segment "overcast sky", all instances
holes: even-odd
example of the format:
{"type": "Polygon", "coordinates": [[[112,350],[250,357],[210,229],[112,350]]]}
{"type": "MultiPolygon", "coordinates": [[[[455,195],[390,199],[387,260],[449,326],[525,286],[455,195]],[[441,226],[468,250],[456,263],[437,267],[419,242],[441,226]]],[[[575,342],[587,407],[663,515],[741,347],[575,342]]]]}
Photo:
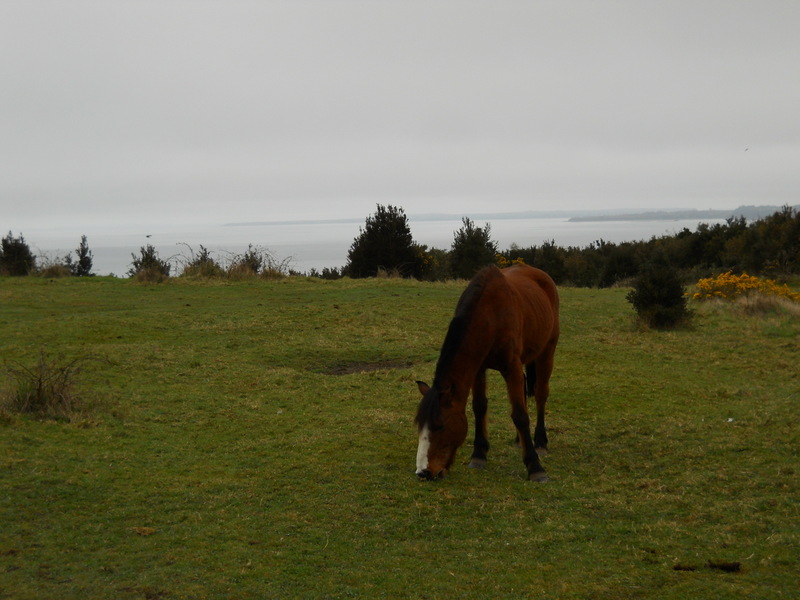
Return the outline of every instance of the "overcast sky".
{"type": "Polygon", "coordinates": [[[26,232],[31,227],[148,225],[156,222],[203,223],[367,216],[378,203],[402,206],[408,214],[595,208],[733,208],[742,204],[797,204],[800,195],[800,1],[716,1],[390,1],[79,1],[0,1],[0,228],[26,232]]]}

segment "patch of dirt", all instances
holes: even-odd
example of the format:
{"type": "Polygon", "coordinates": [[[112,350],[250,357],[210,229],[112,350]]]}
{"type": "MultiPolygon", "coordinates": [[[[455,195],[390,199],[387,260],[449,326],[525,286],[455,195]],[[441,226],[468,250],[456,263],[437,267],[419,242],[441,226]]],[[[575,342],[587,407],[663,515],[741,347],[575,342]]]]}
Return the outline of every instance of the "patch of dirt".
{"type": "Polygon", "coordinates": [[[358,373],[364,373],[387,370],[404,369],[411,367],[412,363],[408,361],[390,361],[360,362],[339,363],[323,368],[321,372],[327,375],[336,376],[340,376],[358,373]]]}
{"type": "Polygon", "coordinates": [[[739,572],[741,569],[741,563],[737,562],[719,561],[709,560],[707,564],[709,568],[731,573],[739,572]]]}

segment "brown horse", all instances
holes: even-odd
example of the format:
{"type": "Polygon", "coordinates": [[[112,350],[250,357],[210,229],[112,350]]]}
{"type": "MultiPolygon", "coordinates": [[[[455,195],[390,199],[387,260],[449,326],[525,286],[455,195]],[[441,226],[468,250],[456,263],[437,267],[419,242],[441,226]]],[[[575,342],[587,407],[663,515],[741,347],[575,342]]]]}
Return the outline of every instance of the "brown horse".
{"type": "Polygon", "coordinates": [[[431,479],[445,476],[467,435],[466,403],[471,389],[475,424],[474,447],[470,467],[484,468],[489,447],[486,426],[487,401],[486,390],[486,368],[498,370],[505,380],[512,408],[511,417],[515,426],[530,481],[547,481],[547,476],[535,449],[546,449],[545,409],[556,346],[559,336],[559,301],[555,283],[544,271],[525,265],[518,265],[501,270],[491,265],[479,272],[461,295],[441,349],[432,387],[417,381],[422,397],[415,420],[419,430],[416,474],[421,479],[431,479]],[[526,397],[535,396],[538,420],[532,440],[526,397]]]}

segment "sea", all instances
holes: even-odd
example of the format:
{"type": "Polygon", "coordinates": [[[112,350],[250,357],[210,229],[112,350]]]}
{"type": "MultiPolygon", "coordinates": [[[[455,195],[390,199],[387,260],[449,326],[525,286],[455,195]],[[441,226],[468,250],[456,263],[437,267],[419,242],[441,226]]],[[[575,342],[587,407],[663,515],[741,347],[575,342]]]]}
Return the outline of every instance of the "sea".
{"type": "MultiPolygon", "coordinates": [[[[128,276],[134,256],[139,257],[144,246],[153,245],[162,260],[167,260],[173,267],[172,274],[179,274],[186,263],[199,252],[202,244],[222,266],[229,264],[251,246],[260,252],[268,254],[276,264],[300,273],[343,267],[346,263],[348,251],[365,223],[354,219],[344,221],[247,223],[184,227],[161,227],[148,230],[95,230],[68,232],[61,229],[43,229],[22,232],[40,266],[55,262],[71,251],[74,257],[82,235],[86,235],[93,258],[93,272],[97,275],[128,276]]],[[[474,220],[476,226],[483,227],[488,223],[491,228],[491,236],[502,252],[514,245],[524,248],[552,241],[559,246],[585,247],[599,240],[616,243],[644,240],[654,237],[676,234],[685,228],[694,231],[700,222],[711,224],[722,223],[725,219],[712,219],[589,221],[572,222],[567,218],[500,218],[487,221],[474,220]]],[[[432,248],[449,249],[455,234],[463,225],[460,217],[428,219],[409,217],[409,224],[414,241],[432,248]]]]}

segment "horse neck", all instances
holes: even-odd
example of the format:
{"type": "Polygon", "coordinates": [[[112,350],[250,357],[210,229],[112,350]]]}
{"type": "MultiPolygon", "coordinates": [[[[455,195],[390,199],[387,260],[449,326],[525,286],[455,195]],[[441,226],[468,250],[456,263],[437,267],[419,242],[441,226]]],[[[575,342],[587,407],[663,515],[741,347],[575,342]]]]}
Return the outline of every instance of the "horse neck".
{"type": "Polygon", "coordinates": [[[454,357],[447,370],[436,377],[439,389],[452,389],[453,399],[457,402],[465,405],[470,391],[477,375],[482,366],[484,357],[477,356],[466,351],[462,348],[454,357]]]}

